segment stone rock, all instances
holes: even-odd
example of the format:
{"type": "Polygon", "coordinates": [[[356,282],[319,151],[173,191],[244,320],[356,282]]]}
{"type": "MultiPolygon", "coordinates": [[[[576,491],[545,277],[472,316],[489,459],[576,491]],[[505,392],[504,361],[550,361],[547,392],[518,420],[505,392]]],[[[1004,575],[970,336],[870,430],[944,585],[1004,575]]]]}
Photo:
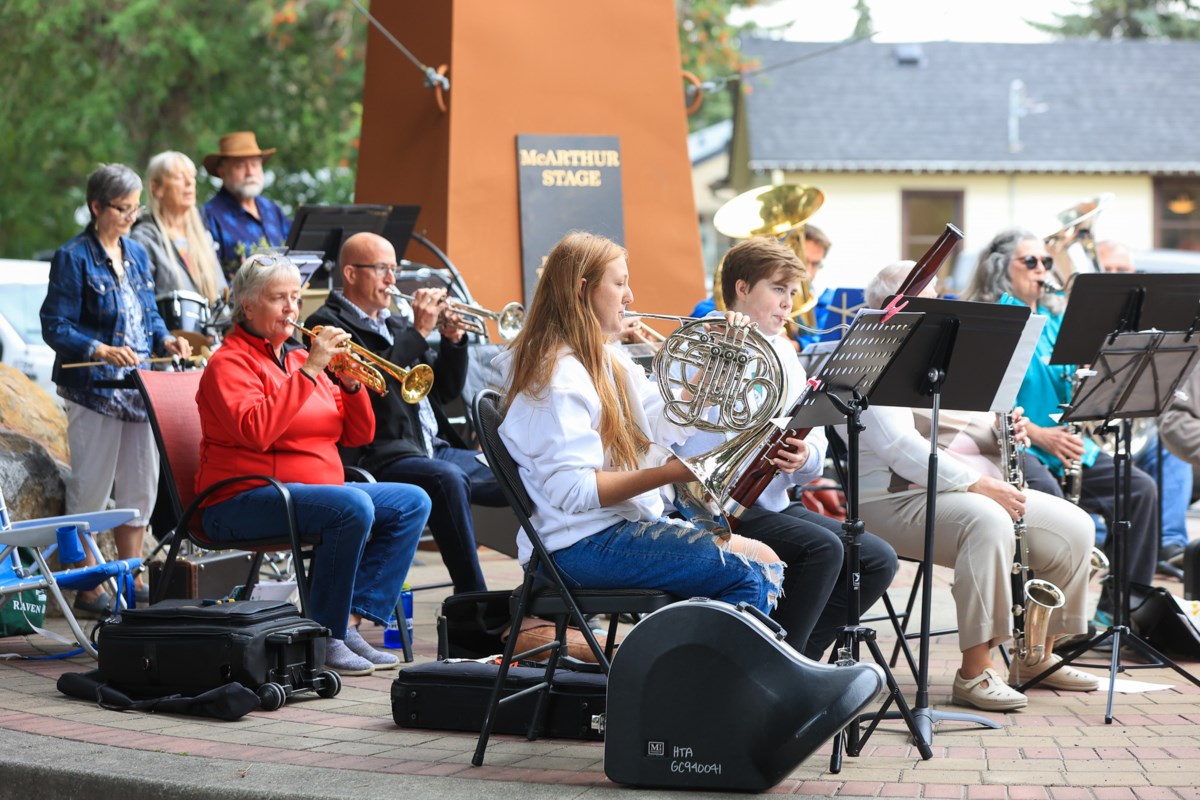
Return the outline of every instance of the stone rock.
{"type": "Polygon", "coordinates": [[[65,482],[70,470],[64,463],[51,457],[44,446],[33,438],[12,431],[0,430],[0,488],[3,492],[11,521],[63,515],[65,505],[65,482]]]}
{"type": "Polygon", "coordinates": [[[57,400],[19,371],[8,365],[0,364],[0,428],[24,434],[40,442],[53,457],[64,464],[70,463],[67,433],[67,420],[65,412],[57,400]]]}

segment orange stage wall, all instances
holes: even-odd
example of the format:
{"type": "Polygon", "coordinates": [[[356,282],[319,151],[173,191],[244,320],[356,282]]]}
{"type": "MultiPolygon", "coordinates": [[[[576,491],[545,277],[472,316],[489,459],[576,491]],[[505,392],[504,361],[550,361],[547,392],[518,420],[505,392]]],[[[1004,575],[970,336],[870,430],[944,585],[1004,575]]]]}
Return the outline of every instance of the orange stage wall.
{"type": "MultiPolygon", "coordinates": [[[[423,207],[417,228],[444,251],[462,273],[478,303],[495,310],[522,294],[516,135],[521,134],[604,135],[620,137],[625,230],[637,310],[686,314],[704,294],[702,256],[686,146],[687,130],[673,0],[613,0],[583,3],[558,0],[437,0],[433,2],[372,2],[371,13],[425,65],[448,65],[447,113],[442,113],[416,67],[372,26],[368,40],[362,135],[355,198],[360,203],[418,203],[423,207]]],[[[413,260],[436,264],[433,255],[415,243],[406,255],[413,260]]]]}

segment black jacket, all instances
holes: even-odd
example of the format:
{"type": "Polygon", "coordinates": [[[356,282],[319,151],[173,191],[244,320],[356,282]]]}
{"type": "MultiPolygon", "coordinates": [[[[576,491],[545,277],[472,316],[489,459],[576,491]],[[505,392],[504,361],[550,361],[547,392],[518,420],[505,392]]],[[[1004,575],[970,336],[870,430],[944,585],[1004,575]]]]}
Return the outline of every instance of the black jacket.
{"type": "MultiPolygon", "coordinates": [[[[394,314],[385,322],[393,337],[393,344],[389,346],[385,338],[368,326],[340,292],[332,291],[324,304],[306,319],[305,327],[330,326],[341,328],[352,335],[353,341],[400,367],[409,368],[418,363],[428,363],[434,370],[435,378],[429,399],[438,422],[438,435],[453,446],[463,448],[465,444],[449,424],[441,406],[461,396],[465,384],[469,358],[466,336],[459,344],[442,339],[437,353],[408,321],[394,314]]],[[[373,472],[398,458],[426,455],[417,404],[404,403],[396,379],[384,373],[389,390],[386,396],[370,394],[376,419],[376,434],[373,444],[360,448],[342,449],[343,462],[373,472]]]]}

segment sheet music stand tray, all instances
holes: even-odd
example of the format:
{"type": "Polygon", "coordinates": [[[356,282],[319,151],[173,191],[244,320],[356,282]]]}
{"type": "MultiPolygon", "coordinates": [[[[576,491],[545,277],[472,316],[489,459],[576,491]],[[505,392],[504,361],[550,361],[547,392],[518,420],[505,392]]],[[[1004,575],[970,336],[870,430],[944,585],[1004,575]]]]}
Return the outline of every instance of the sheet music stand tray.
{"type": "Polygon", "coordinates": [[[1130,526],[1126,513],[1130,503],[1132,463],[1129,420],[1137,417],[1160,416],[1170,403],[1179,384],[1195,364],[1200,344],[1200,336],[1192,332],[1143,331],[1111,334],[1093,358],[1094,375],[1083,378],[1071,405],[1062,418],[1063,422],[1102,421],[1106,426],[1114,419],[1122,419],[1115,465],[1112,567],[1110,571],[1114,605],[1113,623],[1106,631],[1064,653],[1061,662],[1018,688],[1022,690],[1039,682],[1107,639],[1112,641],[1105,722],[1111,725],[1115,675],[1123,670],[1168,666],[1198,687],[1200,681],[1131,630],[1129,577],[1125,566],[1130,526]],[[1121,647],[1129,645],[1151,659],[1147,664],[1121,665],[1121,647]]]}
{"type": "Polygon", "coordinates": [[[382,235],[393,244],[399,257],[408,246],[420,207],[415,205],[384,205],[352,204],[348,205],[303,205],[297,210],[287,242],[287,252],[321,253],[325,276],[335,285],[340,286],[340,279],[335,268],[341,244],[354,233],[367,232],[382,235]]]}
{"type": "Polygon", "coordinates": [[[927,507],[923,559],[926,567],[923,573],[920,639],[915,713],[923,742],[932,744],[933,723],[940,721],[964,721],[995,729],[1001,725],[977,714],[934,710],[929,705],[929,636],[931,621],[933,546],[936,520],[938,445],[938,417],[941,406],[966,411],[992,411],[1005,372],[996,365],[1007,366],[1019,342],[1030,313],[1029,307],[908,297],[904,310],[924,313],[922,322],[876,390],[873,399],[875,405],[932,409],[929,464],[926,483],[927,507]],[[978,357],[985,352],[990,358],[978,357]]]}
{"type": "Polygon", "coordinates": [[[858,433],[862,428],[860,412],[867,407],[871,394],[921,321],[921,315],[913,313],[886,314],[881,311],[864,310],[858,314],[850,328],[813,379],[816,389],[805,394],[795,405],[787,431],[798,431],[845,421],[848,433],[848,454],[846,484],[847,517],[842,526],[846,565],[847,624],[841,629],[834,652],[836,665],[849,665],[859,661],[861,644],[865,642],[875,662],[883,672],[889,692],[887,698],[865,731],[860,730],[861,717],[834,736],[830,772],[840,773],[843,747],[848,755],[857,756],[893,702],[909,729],[922,759],[932,759],[932,749],[920,736],[918,723],[906,701],[877,642],[874,629],[861,625],[860,574],[861,535],[865,528],[858,516],[858,433]]]}

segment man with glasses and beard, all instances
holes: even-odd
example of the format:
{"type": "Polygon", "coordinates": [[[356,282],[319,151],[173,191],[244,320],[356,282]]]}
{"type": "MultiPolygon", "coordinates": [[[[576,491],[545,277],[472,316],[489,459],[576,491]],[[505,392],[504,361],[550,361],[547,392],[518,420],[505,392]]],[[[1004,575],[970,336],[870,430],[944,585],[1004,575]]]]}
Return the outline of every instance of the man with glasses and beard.
{"type": "Polygon", "coordinates": [[[243,131],[224,135],[219,141],[219,152],[204,156],[203,165],[210,175],[220,178],[223,187],[203,208],[204,217],[217,248],[217,258],[230,282],[243,260],[258,248],[280,246],[286,242],[291,224],[278,205],[261,196],[264,184],[263,166],[277,148],[260,149],[253,131],[243,131]]]}

